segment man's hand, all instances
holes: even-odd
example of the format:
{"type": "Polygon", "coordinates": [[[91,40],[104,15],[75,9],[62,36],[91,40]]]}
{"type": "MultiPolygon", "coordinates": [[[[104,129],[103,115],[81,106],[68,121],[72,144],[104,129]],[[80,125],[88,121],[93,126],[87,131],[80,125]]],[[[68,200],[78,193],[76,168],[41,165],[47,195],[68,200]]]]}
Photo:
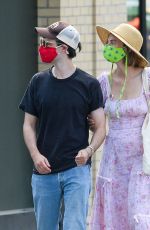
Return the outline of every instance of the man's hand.
{"type": "Polygon", "coordinates": [[[89,158],[89,154],[87,150],[88,149],[84,149],[80,150],[75,158],[75,163],[76,161],[77,166],[85,165],[87,161],[89,158]]]}
{"type": "Polygon", "coordinates": [[[35,166],[37,170],[40,174],[47,174],[51,172],[50,164],[49,163],[46,157],[45,157],[41,154],[40,153],[35,156],[37,157],[34,157],[33,161],[35,166]]]}

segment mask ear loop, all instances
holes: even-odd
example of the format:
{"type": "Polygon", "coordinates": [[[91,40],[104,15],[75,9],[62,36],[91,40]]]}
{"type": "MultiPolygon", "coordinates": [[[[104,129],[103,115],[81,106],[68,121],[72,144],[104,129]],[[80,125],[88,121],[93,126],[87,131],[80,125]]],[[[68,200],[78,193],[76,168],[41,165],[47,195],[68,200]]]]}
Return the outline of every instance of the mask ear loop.
{"type": "Polygon", "coordinates": [[[125,77],[123,85],[120,91],[120,93],[118,101],[116,107],[116,114],[117,118],[120,118],[119,107],[120,109],[120,101],[122,98],[123,97],[126,85],[128,73],[128,58],[126,54],[125,59],[125,77]]]}
{"type": "MultiPolygon", "coordinates": [[[[112,63],[110,74],[108,75],[109,79],[110,88],[109,95],[109,99],[110,101],[113,97],[112,93],[111,92],[113,81],[112,75],[114,63],[112,63]]],[[[108,103],[108,112],[109,110],[108,115],[108,120],[110,120],[110,103],[108,103]]]]}
{"type": "MultiPolygon", "coordinates": [[[[110,75],[109,73],[109,78],[110,88],[112,88],[113,78],[112,80],[112,75],[114,63],[112,63],[111,70],[110,75]]],[[[111,93],[111,92],[110,91],[110,93],[111,93]]]]}

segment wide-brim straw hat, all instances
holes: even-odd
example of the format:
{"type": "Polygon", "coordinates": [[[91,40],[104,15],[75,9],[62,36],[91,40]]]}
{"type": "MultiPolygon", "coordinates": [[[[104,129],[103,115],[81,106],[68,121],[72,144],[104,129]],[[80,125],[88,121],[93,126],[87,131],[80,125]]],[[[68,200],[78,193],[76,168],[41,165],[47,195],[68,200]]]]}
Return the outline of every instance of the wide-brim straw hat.
{"type": "Polygon", "coordinates": [[[136,28],[131,25],[127,23],[123,23],[121,24],[115,28],[111,30],[109,30],[103,27],[97,25],[96,28],[98,35],[103,44],[106,44],[108,39],[108,36],[111,34],[118,38],[121,41],[135,53],[139,58],[141,62],[140,64],[144,67],[148,65],[149,62],[145,59],[145,58],[140,52],[140,50],[142,46],[143,42],[143,38],[141,34],[136,28]]]}

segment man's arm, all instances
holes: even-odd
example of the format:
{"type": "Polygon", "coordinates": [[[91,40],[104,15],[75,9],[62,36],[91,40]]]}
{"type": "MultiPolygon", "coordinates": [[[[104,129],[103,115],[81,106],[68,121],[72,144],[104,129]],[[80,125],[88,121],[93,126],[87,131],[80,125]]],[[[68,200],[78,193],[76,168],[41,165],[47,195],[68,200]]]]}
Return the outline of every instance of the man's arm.
{"type": "Polygon", "coordinates": [[[23,125],[23,129],[24,139],[27,147],[30,153],[31,157],[38,172],[42,174],[46,174],[51,172],[50,165],[48,161],[39,151],[36,144],[36,125],[38,120],[37,117],[27,113],[25,113],[24,123],[23,125]]]}
{"type": "Polygon", "coordinates": [[[91,119],[93,119],[95,126],[92,137],[90,145],[86,148],[79,151],[75,159],[76,162],[78,166],[86,164],[87,161],[94,153],[100,146],[103,142],[105,138],[106,132],[106,125],[105,116],[103,108],[100,108],[96,110],[91,112],[90,117],[91,115],[91,119]]]}

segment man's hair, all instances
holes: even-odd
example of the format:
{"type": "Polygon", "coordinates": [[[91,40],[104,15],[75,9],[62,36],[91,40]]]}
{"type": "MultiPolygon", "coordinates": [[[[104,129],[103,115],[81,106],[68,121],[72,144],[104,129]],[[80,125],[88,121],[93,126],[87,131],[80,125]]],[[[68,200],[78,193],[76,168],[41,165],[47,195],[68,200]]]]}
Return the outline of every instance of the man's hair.
{"type": "MultiPolygon", "coordinates": [[[[67,54],[70,59],[74,58],[75,56],[76,58],[76,50],[69,46],[67,44],[60,40],[56,38],[56,44],[59,45],[65,44],[68,48],[67,52],[68,50],[68,54],[67,54]]],[[[79,53],[81,51],[82,47],[81,48],[81,44],[79,41],[77,49],[79,50],[79,53]]]]}

